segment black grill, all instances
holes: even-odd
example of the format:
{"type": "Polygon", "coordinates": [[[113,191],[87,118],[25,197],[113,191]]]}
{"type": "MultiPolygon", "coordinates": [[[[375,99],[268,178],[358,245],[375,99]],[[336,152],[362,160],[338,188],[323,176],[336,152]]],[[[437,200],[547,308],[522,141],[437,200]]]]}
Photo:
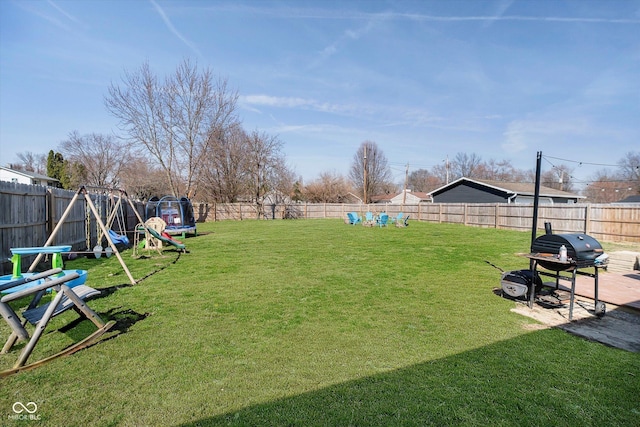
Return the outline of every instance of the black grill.
{"type": "Polygon", "coordinates": [[[603,254],[603,249],[599,242],[592,237],[585,234],[545,234],[535,239],[532,245],[531,250],[532,254],[538,254],[542,256],[559,255],[560,248],[563,244],[567,250],[567,261],[569,261],[569,265],[557,263],[550,261],[539,261],[539,264],[550,270],[558,271],[578,267],[576,268],[590,267],[594,266],[596,258],[603,254]]]}

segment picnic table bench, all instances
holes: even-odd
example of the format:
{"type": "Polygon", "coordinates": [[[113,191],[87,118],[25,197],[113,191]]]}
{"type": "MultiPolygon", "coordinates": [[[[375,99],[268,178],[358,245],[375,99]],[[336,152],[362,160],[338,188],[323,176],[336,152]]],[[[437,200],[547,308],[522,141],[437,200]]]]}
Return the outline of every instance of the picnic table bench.
{"type": "Polygon", "coordinates": [[[33,282],[37,284],[6,295],[0,298],[0,313],[10,327],[12,331],[0,354],[7,354],[18,340],[29,340],[19,356],[12,369],[0,373],[1,377],[26,369],[37,366],[52,359],[66,354],[70,354],[90,344],[114,325],[114,320],[106,323],[86,304],[85,300],[100,293],[99,291],[83,284],[71,287],[67,284],[80,277],[77,271],[62,275],[62,268],[53,268],[42,273],[20,278],[2,285],[0,291],[33,282]],[[52,356],[29,365],[25,365],[48,323],[54,317],[64,312],[73,307],[78,313],[94,323],[98,330],[83,340],[52,356]],[[22,315],[25,320],[21,321],[19,317],[8,303],[28,296],[32,296],[32,300],[22,315]],[[50,302],[40,305],[40,301],[48,289],[52,289],[57,292],[50,302]],[[25,327],[28,322],[36,326],[30,340],[29,333],[25,327]]]}
{"type": "Polygon", "coordinates": [[[52,268],[63,268],[62,253],[71,251],[71,245],[64,245],[62,246],[27,247],[21,248],[9,248],[12,254],[11,261],[13,265],[13,278],[18,278],[22,277],[21,268],[21,259],[22,255],[53,254],[52,263],[52,268]]]}

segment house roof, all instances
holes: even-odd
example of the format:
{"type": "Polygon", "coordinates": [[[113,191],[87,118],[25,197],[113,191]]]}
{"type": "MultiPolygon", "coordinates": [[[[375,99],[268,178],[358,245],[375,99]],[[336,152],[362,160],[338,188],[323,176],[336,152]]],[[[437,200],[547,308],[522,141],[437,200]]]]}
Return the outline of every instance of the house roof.
{"type": "Polygon", "coordinates": [[[617,203],[640,203],[640,195],[632,195],[634,196],[629,196],[621,200],[616,202],[617,203]]]}
{"type": "Polygon", "coordinates": [[[379,195],[373,196],[372,195],[371,200],[373,203],[388,202],[394,197],[398,194],[385,194],[383,195],[379,195]]]}
{"type": "MultiPolygon", "coordinates": [[[[381,203],[390,202],[396,197],[400,196],[404,193],[402,191],[400,192],[374,196],[373,195],[371,199],[373,203],[381,203]]],[[[413,196],[420,199],[421,201],[426,200],[430,200],[429,194],[424,192],[414,192],[410,190],[406,191],[407,196],[413,196]]]]}
{"type": "MultiPolygon", "coordinates": [[[[430,200],[431,198],[429,194],[430,193],[407,190],[406,193],[408,197],[410,195],[420,199],[421,200],[430,200]]],[[[399,192],[394,197],[400,196],[404,193],[403,192],[399,192]]]]}
{"type": "MultiPolygon", "coordinates": [[[[506,182],[478,179],[474,179],[462,177],[429,193],[431,197],[457,185],[464,181],[468,182],[472,182],[501,191],[515,195],[530,196],[535,196],[535,184],[531,183],[506,182]]],[[[540,196],[545,197],[559,197],[583,199],[587,197],[555,189],[540,185],[540,196]]]]}
{"type": "Polygon", "coordinates": [[[51,181],[58,182],[59,180],[51,177],[33,172],[20,170],[16,170],[6,167],[0,166],[0,169],[2,169],[19,175],[34,179],[42,180],[47,181],[51,181]]]}

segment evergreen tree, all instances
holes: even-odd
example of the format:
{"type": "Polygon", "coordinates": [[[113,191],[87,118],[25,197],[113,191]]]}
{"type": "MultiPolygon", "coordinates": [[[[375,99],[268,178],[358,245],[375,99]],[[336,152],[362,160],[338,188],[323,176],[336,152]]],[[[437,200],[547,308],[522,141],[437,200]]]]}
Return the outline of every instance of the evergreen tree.
{"type": "Polygon", "coordinates": [[[48,154],[47,161],[47,174],[48,176],[59,180],[61,187],[67,189],[69,188],[69,174],[67,170],[68,166],[63,157],[61,153],[55,152],[51,149],[48,154]]]}

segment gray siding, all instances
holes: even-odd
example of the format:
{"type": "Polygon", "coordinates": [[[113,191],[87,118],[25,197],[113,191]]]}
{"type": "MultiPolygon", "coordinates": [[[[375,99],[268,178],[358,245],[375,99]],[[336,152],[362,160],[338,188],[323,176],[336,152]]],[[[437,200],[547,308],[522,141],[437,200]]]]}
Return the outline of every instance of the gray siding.
{"type": "Polygon", "coordinates": [[[509,194],[490,187],[482,186],[472,182],[462,182],[457,185],[442,192],[437,194],[433,194],[434,203],[507,203],[509,194]]]}

